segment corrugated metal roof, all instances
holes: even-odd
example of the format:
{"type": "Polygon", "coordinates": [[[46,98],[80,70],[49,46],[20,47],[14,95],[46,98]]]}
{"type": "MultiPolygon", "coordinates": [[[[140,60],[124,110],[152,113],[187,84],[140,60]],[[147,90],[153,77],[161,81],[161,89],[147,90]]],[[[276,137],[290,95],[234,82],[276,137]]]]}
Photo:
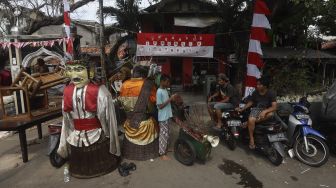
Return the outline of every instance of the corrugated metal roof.
{"type": "MultiPolygon", "coordinates": [[[[160,10],[168,4],[174,2],[178,0],[161,0],[161,1],[142,10],[146,12],[142,12],[142,13],[149,12],[147,13],[156,12],[160,12],[160,10]]],[[[216,5],[212,2],[207,0],[194,0],[195,3],[196,1],[200,3],[202,3],[213,8],[214,9],[216,9],[216,5]]]]}

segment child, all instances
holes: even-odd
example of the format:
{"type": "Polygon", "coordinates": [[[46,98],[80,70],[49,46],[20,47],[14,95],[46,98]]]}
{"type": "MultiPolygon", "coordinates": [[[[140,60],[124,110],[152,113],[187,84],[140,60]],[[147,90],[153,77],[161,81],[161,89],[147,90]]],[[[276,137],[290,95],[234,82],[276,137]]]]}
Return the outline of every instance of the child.
{"type": "Polygon", "coordinates": [[[162,160],[169,160],[169,158],[167,155],[166,156],[169,137],[169,120],[172,116],[171,100],[172,102],[176,96],[176,94],[175,94],[170,97],[169,97],[167,89],[169,87],[170,83],[169,77],[166,75],[161,75],[160,82],[160,87],[157,91],[156,95],[158,111],[158,118],[160,130],[159,141],[159,153],[160,155],[162,160]]]}

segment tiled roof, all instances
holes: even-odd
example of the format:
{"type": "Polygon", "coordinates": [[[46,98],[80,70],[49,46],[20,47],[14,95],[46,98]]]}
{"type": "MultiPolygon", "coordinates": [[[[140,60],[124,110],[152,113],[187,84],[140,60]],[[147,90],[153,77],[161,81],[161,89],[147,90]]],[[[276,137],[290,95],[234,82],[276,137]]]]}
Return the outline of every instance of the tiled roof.
{"type": "MultiPolygon", "coordinates": [[[[81,47],[81,52],[83,53],[87,53],[91,55],[99,55],[100,53],[100,47],[98,46],[94,46],[96,47],[81,47]]],[[[105,48],[105,53],[108,54],[111,52],[112,46],[113,45],[106,45],[105,48]]]]}
{"type": "Polygon", "coordinates": [[[321,47],[323,49],[329,49],[336,48],[336,41],[329,41],[324,43],[323,43],[321,47]]]}

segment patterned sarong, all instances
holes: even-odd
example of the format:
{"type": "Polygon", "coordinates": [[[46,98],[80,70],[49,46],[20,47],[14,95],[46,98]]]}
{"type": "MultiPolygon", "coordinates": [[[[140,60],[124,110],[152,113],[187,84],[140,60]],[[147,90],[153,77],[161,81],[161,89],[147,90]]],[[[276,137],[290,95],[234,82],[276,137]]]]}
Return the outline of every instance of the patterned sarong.
{"type": "Polygon", "coordinates": [[[169,120],[165,120],[167,121],[160,121],[159,124],[160,129],[159,140],[159,154],[162,155],[166,154],[169,140],[169,120]]]}

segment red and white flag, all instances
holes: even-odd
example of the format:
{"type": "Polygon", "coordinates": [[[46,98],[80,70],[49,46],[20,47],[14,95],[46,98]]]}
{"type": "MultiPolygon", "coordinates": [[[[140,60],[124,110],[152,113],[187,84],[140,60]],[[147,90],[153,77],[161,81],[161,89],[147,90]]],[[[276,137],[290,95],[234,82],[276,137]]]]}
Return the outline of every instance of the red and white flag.
{"type": "Polygon", "coordinates": [[[215,40],[215,34],[174,34],[152,33],[137,33],[137,51],[136,56],[160,56],[195,57],[201,57],[212,58],[213,56],[215,40]]]}
{"type": "Polygon", "coordinates": [[[262,54],[261,42],[268,42],[269,40],[267,35],[264,29],[272,29],[266,15],[270,15],[271,13],[266,4],[263,0],[256,0],[251,28],[251,32],[248,52],[247,61],[247,71],[245,81],[245,97],[250,96],[255,89],[256,85],[256,80],[262,76],[260,70],[264,65],[262,58],[263,52],[262,54]]]}
{"type": "Polygon", "coordinates": [[[70,26],[71,22],[70,13],[70,4],[68,0],[63,0],[64,8],[64,22],[65,32],[67,36],[68,41],[70,41],[71,42],[67,42],[67,46],[66,53],[68,59],[72,60],[73,56],[73,40],[71,38],[71,33],[70,26]]]}

